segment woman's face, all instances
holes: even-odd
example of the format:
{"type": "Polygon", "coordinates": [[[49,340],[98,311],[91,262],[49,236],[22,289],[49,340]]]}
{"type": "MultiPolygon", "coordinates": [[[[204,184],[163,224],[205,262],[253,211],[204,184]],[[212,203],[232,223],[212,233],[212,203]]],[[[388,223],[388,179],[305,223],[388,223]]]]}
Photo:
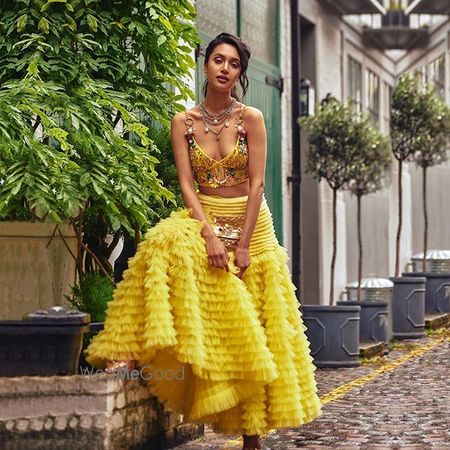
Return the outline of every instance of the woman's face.
{"type": "Polygon", "coordinates": [[[232,89],[238,81],[239,76],[241,72],[241,65],[238,50],[232,45],[228,44],[220,44],[214,48],[205,67],[205,71],[208,82],[208,86],[220,91],[228,91],[232,89]]]}

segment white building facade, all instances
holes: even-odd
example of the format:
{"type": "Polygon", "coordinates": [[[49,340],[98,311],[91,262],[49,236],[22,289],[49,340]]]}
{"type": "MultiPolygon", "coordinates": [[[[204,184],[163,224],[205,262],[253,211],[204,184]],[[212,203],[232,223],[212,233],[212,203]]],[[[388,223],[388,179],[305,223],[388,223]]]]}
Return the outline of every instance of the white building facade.
{"type": "MultiPolygon", "coordinates": [[[[360,108],[369,112],[374,122],[387,135],[389,131],[389,102],[398,77],[405,72],[419,70],[422,78],[437,85],[443,98],[450,102],[450,21],[448,15],[410,15],[410,23],[428,23],[426,40],[416,47],[400,51],[386,51],[383,46],[367,39],[364,25],[380,25],[380,15],[343,15],[343,10],[335,5],[352,2],[303,0],[299,4],[301,31],[301,76],[310,80],[315,88],[315,101],[319,102],[329,93],[342,101],[352,98],[360,108]]],[[[305,304],[329,304],[329,280],[332,252],[332,192],[324,182],[319,184],[305,173],[302,185],[302,296],[305,304]]],[[[394,159],[386,185],[381,191],[363,198],[363,236],[365,251],[363,276],[394,276],[396,234],[398,221],[397,163],[394,159]]],[[[338,198],[338,246],[334,298],[336,302],[347,284],[357,279],[358,255],[356,227],[356,199],[348,192],[340,192],[338,198]]],[[[421,172],[411,163],[405,163],[403,173],[403,222],[401,246],[401,271],[405,271],[412,256],[422,250],[423,223],[421,194],[422,190],[421,172]]],[[[430,169],[429,182],[429,248],[450,250],[450,206],[446,198],[450,192],[450,163],[430,169]]],[[[305,136],[302,141],[302,155],[306,150],[305,136]]]]}

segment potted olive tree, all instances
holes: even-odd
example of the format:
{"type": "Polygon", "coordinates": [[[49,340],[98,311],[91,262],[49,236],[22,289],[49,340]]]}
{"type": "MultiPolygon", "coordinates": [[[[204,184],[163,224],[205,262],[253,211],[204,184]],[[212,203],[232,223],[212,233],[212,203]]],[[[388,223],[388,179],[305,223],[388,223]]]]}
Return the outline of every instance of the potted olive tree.
{"type": "Polygon", "coordinates": [[[427,113],[424,98],[425,94],[415,76],[411,74],[401,76],[392,96],[390,131],[392,153],[398,164],[398,224],[396,238],[395,265],[395,276],[391,278],[394,284],[392,303],[392,322],[394,338],[418,338],[424,336],[425,318],[425,284],[426,280],[424,277],[400,276],[400,267],[401,237],[403,218],[403,208],[402,175],[404,162],[410,160],[414,153],[427,143],[427,113]]]}
{"type": "Polygon", "coordinates": [[[333,198],[332,205],[332,222],[333,248],[330,271],[329,305],[301,305],[307,327],[308,338],[311,343],[312,353],[316,365],[320,367],[347,367],[359,365],[359,322],[360,306],[352,305],[334,305],[334,278],[337,249],[337,195],[339,190],[345,189],[350,181],[359,158],[358,153],[361,138],[357,117],[350,106],[344,104],[328,95],[322,102],[314,116],[300,118],[298,123],[307,130],[309,146],[307,153],[307,164],[306,171],[319,181],[325,180],[332,191],[333,198]]]}
{"type": "MultiPolygon", "coordinates": [[[[382,188],[385,177],[390,166],[391,157],[388,139],[382,136],[381,132],[373,126],[369,117],[366,113],[361,113],[359,121],[355,126],[355,134],[357,133],[360,144],[356,148],[358,162],[354,167],[348,187],[350,191],[356,198],[357,208],[356,221],[357,225],[358,255],[358,273],[356,299],[337,302],[338,305],[361,305],[360,322],[360,341],[366,341],[377,340],[384,341],[388,340],[389,305],[387,301],[378,301],[362,299],[361,286],[363,272],[362,201],[363,197],[378,191],[382,188]]],[[[371,282],[373,279],[365,279],[364,282],[371,282]]]]}
{"type": "Polygon", "coordinates": [[[424,84],[419,95],[423,125],[421,136],[421,145],[417,147],[412,155],[414,162],[421,168],[422,176],[422,196],[423,218],[424,225],[423,238],[422,272],[405,273],[404,275],[412,275],[426,278],[425,312],[432,314],[450,312],[450,298],[446,290],[450,288],[450,273],[437,273],[427,269],[428,239],[428,225],[427,188],[427,174],[430,167],[440,164],[447,160],[449,148],[450,124],[450,109],[447,105],[439,96],[432,85],[424,84]]]}
{"type": "Polygon", "coordinates": [[[87,272],[98,271],[103,276],[112,278],[112,268],[107,262],[113,248],[125,231],[138,243],[142,231],[154,223],[168,208],[176,206],[175,195],[165,185],[158,173],[160,150],[152,138],[148,123],[157,123],[166,133],[173,113],[184,108],[178,102],[194,97],[184,80],[194,66],[190,51],[198,41],[193,20],[196,10],[187,2],[160,3],[156,11],[149,2],[118,2],[114,6],[95,0],[88,2],[7,2],[0,10],[0,176],[0,247],[2,251],[0,288],[3,292],[0,319],[21,319],[24,313],[62,303],[71,286],[87,272]],[[107,245],[107,233],[112,238],[107,245]],[[18,274],[14,267],[23,268],[18,274]]]}

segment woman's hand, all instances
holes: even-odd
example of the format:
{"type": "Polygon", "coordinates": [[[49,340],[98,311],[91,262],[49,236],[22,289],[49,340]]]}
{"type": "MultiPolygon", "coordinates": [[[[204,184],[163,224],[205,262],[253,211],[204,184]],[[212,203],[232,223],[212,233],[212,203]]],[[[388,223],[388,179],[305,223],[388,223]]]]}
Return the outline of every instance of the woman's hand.
{"type": "Polygon", "coordinates": [[[249,249],[248,247],[243,247],[238,245],[235,252],[235,257],[234,262],[236,266],[240,269],[240,272],[236,275],[240,278],[242,278],[243,274],[250,264],[250,260],[249,249]]]}
{"type": "Polygon", "coordinates": [[[228,263],[229,259],[228,253],[224,245],[220,239],[215,235],[211,235],[206,237],[205,238],[206,247],[209,263],[210,265],[216,268],[224,269],[227,271],[229,271],[228,263]]]}

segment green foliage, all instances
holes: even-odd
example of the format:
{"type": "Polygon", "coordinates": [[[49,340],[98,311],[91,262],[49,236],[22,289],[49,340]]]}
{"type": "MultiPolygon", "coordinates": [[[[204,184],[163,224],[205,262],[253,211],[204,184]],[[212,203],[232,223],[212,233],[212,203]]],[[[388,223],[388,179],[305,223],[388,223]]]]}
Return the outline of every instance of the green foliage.
{"type": "Polygon", "coordinates": [[[440,159],[443,155],[432,154],[438,147],[442,148],[442,140],[448,136],[448,107],[438,100],[430,86],[421,86],[414,74],[406,74],[400,78],[399,82],[394,91],[391,109],[391,129],[392,151],[396,160],[403,161],[417,155],[417,161],[422,161],[422,164],[432,165],[440,159]]]}
{"type": "Polygon", "coordinates": [[[104,322],[106,315],[107,303],[113,298],[114,284],[109,278],[97,272],[89,272],[82,275],[79,283],[71,287],[71,294],[64,296],[71,307],[90,314],[91,316],[91,322],[104,322]]]}
{"type": "Polygon", "coordinates": [[[196,64],[190,54],[192,46],[199,42],[195,27],[195,8],[189,0],[128,0],[117,2],[105,0],[25,0],[13,1],[2,1],[0,13],[0,85],[9,80],[24,78],[29,70],[33,74],[39,73],[42,79],[55,81],[65,86],[79,85],[87,73],[90,78],[106,80],[111,83],[114,89],[125,93],[132,106],[149,115],[154,120],[166,125],[175,111],[181,109],[178,100],[194,98],[184,78],[196,64]]]}
{"type": "Polygon", "coordinates": [[[426,168],[443,163],[447,160],[449,148],[450,126],[450,107],[438,95],[435,89],[432,85],[424,85],[420,93],[419,98],[422,114],[422,134],[421,145],[416,148],[412,155],[413,160],[422,168],[426,168]]]}
{"type": "Polygon", "coordinates": [[[325,101],[317,108],[315,116],[301,118],[298,123],[308,131],[309,147],[307,153],[307,159],[306,172],[319,181],[323,179],[328,183],[331,189],[336,190],[345,188],[350,181],[357,168],[356,164],[359,162],[357,149],[361,146],[361,137],[359,133],[358,123],[355,119],[355,115],[351,106],[330,98],[325,101]]]}
{"type": "Polygon", "coordinates": [[[167,131],[172,114],[183,107],[177,102],[194,96],[184,81],[195,63],[190,55],[191,47],[198,42],[194,26],[195,9],[188,0],[176,1],[132,1],[116,2],[93,0],[22,0],[1,2],[0,19],[0,219],[52,220],[58,223],[79,215],[82,210],[84,217],[92,217],[101,212],[109,228],[114,231],[124,228],[130,233],[154,223],[159,211],[168,208],[167,201],[175,204],[175,196],[163,183],[156,170],[158,149],[150,137],[144,119],[160,123],[167,131]]]}
{"type": "Polygon", "coordinates": [[[155,168],[154,145],[147,136],[147,128],[137,120],[133,113],[127,111],[128,101],[125,94],[112,90],[107,83],[86,78],[83,86],[68,94],[61,85],[36,79],[26,79],[7,83],[0,92],[0,217],[14,218],[25,215],[26,211],[32,212],[39,218],[61,222],[65,219],[76,216],[80,208],[89,212],[90,207],[104,211],[114,231],[122,226],[130,230],[136,226],[145,227],[154,213],[152,204],[165,200],[173,200],[173,194],[163,187],[155,168]],[[137,143],[126,139],[115,131],[109,117],[111,110],[115,107],[122,110],[126,130],[132,130],[141,140],[137,143]],[[42,138],[38,138],[29,127],[38,123],[42,130],[42,138]],[[51,136],[56,143],[51,146],[44,142],[51,136]]]}
{"type": "Polygon", "coordinates": [[[380,131],[372,125],[370,118],[365,112],[359,116],[354,129],[355,135],[355,141],[359,142],[355,149],[355,156],[358,162],[353,166],[354,170],[351,174],[351,178],[348,184],[349,189],[355,196],[363,196],[380,190],[385,176],[390,167],[391,155],[388,139],[382,135],[380,131]]]}
{"type": "MultiPolygon", "coordinates": [[[[170,131],[165,128],[161,128],[151,127],[149,131],[150,136],[155,145],[159,150],[158,156],[159,162],[156,168],[158,172],[159,178],[163,181],[164,185],[174,196],[174,203],[179,206],[183,205],[183,200],[173,153],[170,138],[170,131]]],[[[165,218],[169,216],[173,209],[172,205],[159,204],[155,206],[155,212],[158,218],[165,218]]]]}

